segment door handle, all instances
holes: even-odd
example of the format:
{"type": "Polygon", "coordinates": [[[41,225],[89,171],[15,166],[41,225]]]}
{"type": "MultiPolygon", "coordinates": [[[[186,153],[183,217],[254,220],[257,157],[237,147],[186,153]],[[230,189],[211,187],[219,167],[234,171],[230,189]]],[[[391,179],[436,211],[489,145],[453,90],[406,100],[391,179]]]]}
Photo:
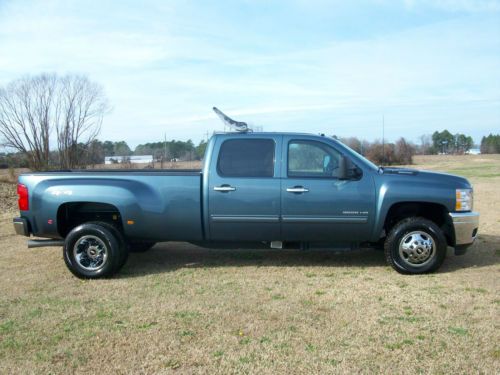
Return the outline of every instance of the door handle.
{"type": "Polygon", "coordinates": [[[301,186],[294,186],[296,187],[287,188],[286,191],[288,192],[297,194],[309,192],[309,189],[305,188],[301,186]]]}
{"type": "Polygon", "coordinates": [[[215,186],[213,189],[214,191],[225,192],[235,191],[236,189],[236,188],[229,185],[223,185],[221,186],[215,186]]]}

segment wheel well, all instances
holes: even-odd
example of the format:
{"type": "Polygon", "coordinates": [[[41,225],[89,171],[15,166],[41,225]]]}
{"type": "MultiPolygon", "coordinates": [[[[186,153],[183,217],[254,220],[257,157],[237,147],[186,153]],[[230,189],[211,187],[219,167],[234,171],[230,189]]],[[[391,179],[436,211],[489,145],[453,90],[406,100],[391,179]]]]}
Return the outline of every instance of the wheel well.
{"type": "Polygon", "coordinates": [[[444,206],[436,203],[422,202],[399,202],[390,207],[385,219],[384,228],[386,235],[390,231],[395,224],[404,219],[410,217],[416,217],[416,216],[425,218],[433,222],[441,228],[447,240],[448,245],[452,245],[454,241],[453,236],[454,234],[447,210],[444,206]]]}
{"type": "Polygon", "coordinates": [[[58,208],[57,217],[57,229],[59,234],[63,239],[75,227],[83,223],[91,221],[101,221],[108,222],[113,225],[122,230],[121,216],[119,210],[114,206],[110,204],[94,202],[72,202],[63,204],[58,208]]]}

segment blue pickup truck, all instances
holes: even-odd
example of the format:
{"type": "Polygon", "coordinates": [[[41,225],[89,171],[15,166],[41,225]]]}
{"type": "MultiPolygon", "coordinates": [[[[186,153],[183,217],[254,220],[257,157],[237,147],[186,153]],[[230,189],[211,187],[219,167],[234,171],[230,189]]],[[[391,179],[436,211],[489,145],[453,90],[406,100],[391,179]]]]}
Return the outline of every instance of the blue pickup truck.
{"type": "Polygon", "coordinates": [[[29,247],[63,246],[63,258],[70,271],[80,278],[96,278],[109,276],[119,271],[126,261],[129,251],[145,251],[160,241],[185,241],[208,247],[255,248],[264,246],[279,249],[339,248],[352,249],[368,246],[384,249],[386,261],[397,271],[409,275],[436,271],[444,261],[448,246],[454,247],[456,255],[463,254],[477,237],[479,214],[472,211],[473,193],[471,184],[464,178],[452,175],[405,169],[378,167],[334,138],[307,134],[234,132],[215,134],[208,143],[202,171],[166,170],[67,171],[23,174],[19,178],[18,188],[20,216],[13,220],[17,234],[40,237],[27,242],[29,247]]]}

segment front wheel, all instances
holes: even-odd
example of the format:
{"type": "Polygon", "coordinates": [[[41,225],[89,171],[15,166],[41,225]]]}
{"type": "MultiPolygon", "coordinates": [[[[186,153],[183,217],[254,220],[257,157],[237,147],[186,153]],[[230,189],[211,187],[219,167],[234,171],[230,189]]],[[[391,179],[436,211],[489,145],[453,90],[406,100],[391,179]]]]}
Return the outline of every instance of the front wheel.
{"type": "Polygon", "coordinates": [[[446,256],[447,246],[446,238],[440,228],[432,221],[419,217],[412,217],[400,221],[393,227],[386,239],[384,246],[384,250],[387,263],[393,267],[398,272],[404,274],[415,274],[430,273],[436,271],[442,264],[446,256]]]}
{"type": "Polygon", "coordinates": [[[85,223],[74,228],[66,237],[63,252],[65,262],[69,270],[76,276],[80,278],[94,279],[111,276],[121,268],[123,262],[125,247],[123,242],[112,227],[95,223],[85,223]]]}

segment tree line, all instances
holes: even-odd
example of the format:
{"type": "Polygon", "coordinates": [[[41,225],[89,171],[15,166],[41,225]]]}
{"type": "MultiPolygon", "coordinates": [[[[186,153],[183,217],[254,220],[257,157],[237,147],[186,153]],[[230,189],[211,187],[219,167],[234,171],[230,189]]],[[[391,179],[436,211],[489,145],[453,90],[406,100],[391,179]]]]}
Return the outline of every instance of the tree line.
{"type": "Polygon", "coordinates": [[[413,163],[413,157],[417,150],[417,146],[402,137],[395,142],[383,142],[379,140],[372,142],[361,140],[356,137],[342,138],[334,137],[342,142],[358,153],[364,156],[373,162],[378,165],[388,165],[403,164],[408,165],[413,163]]]}
{"type": "MultiPolygon", "coordinates": [[[[102,141],[95,139],[88,144],[80,143],[76,146],[76,158],[78,162],[71,167],[64,168],[60,164],[59,151],[55,150],[49,151],[48,156],[48,160],[44,165],[44,169],[55,169],[86,168],[105,163],[105,157],[111,157],[116,156],[121,158],[112,159],[118,164],[123,157],[123,162],[128,162],[128,157],[135,155],[152,155],[155,162],[175,161],[187,161],[200,160],[203,158],[207,144],[205,140],[200,141],[197,146],[191,140],[185,141],[174,140],[140,144],[133,151],[125,141],[102,141]]],[[[13,153],[0,153],[0,168],[30,168],[37,170],[30,162],[29,156],[22,152],[17,152],[13,153]]]]}
{"type": "Polygon", "coordinates": [[[432,146],[426,152],[430,154],[435,154],[439,153],[444,154],[463,154],[468,152],[474,145],[472,137],[460,133],[454,134],[451,133],[447,130],[440,132],[436,131],[431,135],[432,142],[432,146]]]}
{"type": "MultiPolygon", "coordinates": [[[[441,132],[436,132],[431,135],[422,136],[420,144],[413,143],[402,137],[395,142],[384,142],[377,140],[371,142],[354,137],[334,137],[378,165],[409,165],[413,163],[413,155],[418,154],[463,154],[468,152],[473,145],[471,137],[460,134],[452,135],[449,131],[445,130],[441,132]]],[[[192,140],[184,141],[176,140],[152,142],[140,144],[133,149],[124,141],[102,141],[94,139],[88,143],[80,143],[75,147],[77,164],[72,167],[81,168],[92,167],[99,164],[104,164],[106,156],[116,156],[125,157],[135,155],[152,155],[154,161],[160,162],[173,160],[182,161],[202,160],[208,143],[204,140],[195,145],[192,140]]],[[[25,154],[21,152],[15,153],[0,153],[0,168],[15,167],[25,167],[33,168],[25,154]]],[[[482,139],[481,146],[481,153],[500,153],[500,135],[490,135],[482,139]]],[[[58,150],[49,151],[49,158],[46,165],[55,169],[61,168],[58,150]]]]}
{"type": "Polygon", "coordinates": [[[86,163],[91,165],[104,163],[106,157],[113,157],[111,156],[124,157],[126,161],[128,156],[137,155],[153,155],[153,160],[159,162],[175,160],[186,161],[201,160],[204,155],[207,143],[205,140],[200,141],[196,147],[192,140],[184,141],[177,140],[153,142],[151,143],[139,144],[133,151],[125,141],[114,142],[110,141],[106,141],[102,142],[98,140],[94,140],[91,145],[94,148],[87,153],[92,157],[92,161],[86,163]]]}
{"type": "Polygon", "coordinates": [[[491,134],[482,138],[480,147],[481,153],[487,154],[500,153],[500,134],[495,135],[491,134]]]}
{"type": "MultiPolygon", "coordinates": [[[[446,129],[442,131],[436,131],[432,134],[421,135],[419,144],[408,141],[403,136],[395,142],[387,142],[378,140],[371,142],[354,137],[344,138],[339,138],[342,142],[350,147],[373,162],[380,165],[409,164],[413,164],[413,155],[418,154],[432,155],[435,154],[466,154],[475,146],[472,137],[461,133],[453,134],[446,129]]],[[[483,143],[490,145],[495,144],[500,138],[490,135],[489,138],[484,136],[481,146],[481,152],[483,152],[483,143]]],[[[500,152],[500,147],[498,150],[492,152],[500,152]]],[[[495,148],[490,146],[489,150],[495,148]]],[[[484,150],[488,149],[485,145],[484,150]]]]}

